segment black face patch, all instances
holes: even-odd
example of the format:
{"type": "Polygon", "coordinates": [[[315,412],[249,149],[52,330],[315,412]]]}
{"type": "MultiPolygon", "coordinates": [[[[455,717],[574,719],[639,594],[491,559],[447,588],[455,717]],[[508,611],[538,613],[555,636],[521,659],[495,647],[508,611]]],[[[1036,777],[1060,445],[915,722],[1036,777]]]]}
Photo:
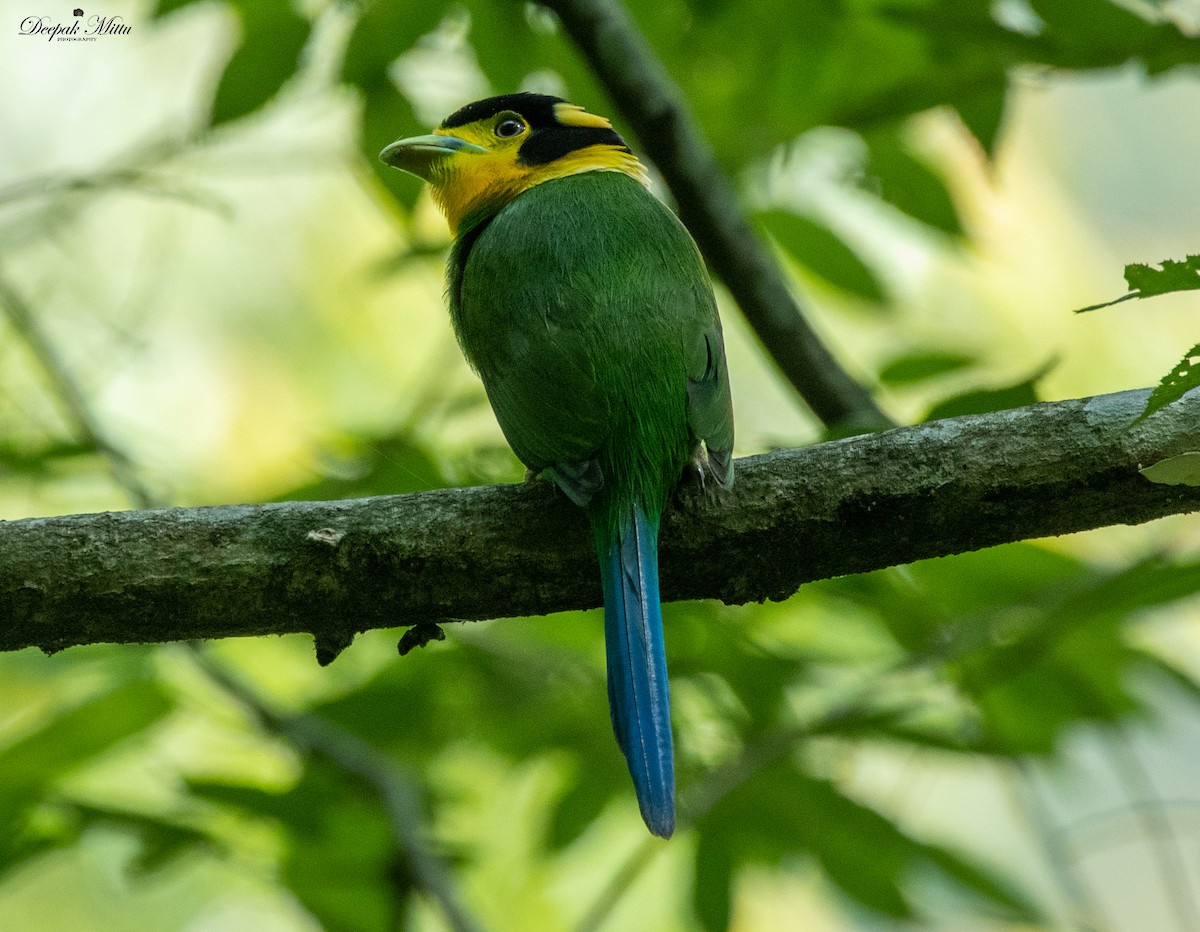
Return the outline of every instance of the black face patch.
{"type": "Polygon", "coordinates": [[[530,165],[547,164],[572,152],[596,145],[616,146],[628,152],[629,148],[618,134],[610,128],[566,126],[556,123],[551,128],[534,130],[518,151],[518,160],[521,164],[530,165]]]}
{"type": "Polygon", "coordinates": [[[555,105],[568,103],[560,97],[531,93],[517,93],[488,98],[467,105],[446,118],[441,125],[441,129],[451,129],[484,120],[506,111],[517,113],[527,122],[531,133],[518,151],[519,163],[526,165],[541,165],[549,163],[570,153],[594,145],[611,145],[630,151],[623,139],[612,129],[601,127],[564,125],[555,118],[555,105]]]}
{"type": "Polygon", "coordinates": [[[527,122],[532,130],[558,126],[554,113],[554,105],[566,102],[560,97],[531,93],[516,93],[488,98],[469,104],[447,117],[441,125],[441,129],[451,129],[486,119],[504,111],[510,111],[520,114],[527,122]]]}

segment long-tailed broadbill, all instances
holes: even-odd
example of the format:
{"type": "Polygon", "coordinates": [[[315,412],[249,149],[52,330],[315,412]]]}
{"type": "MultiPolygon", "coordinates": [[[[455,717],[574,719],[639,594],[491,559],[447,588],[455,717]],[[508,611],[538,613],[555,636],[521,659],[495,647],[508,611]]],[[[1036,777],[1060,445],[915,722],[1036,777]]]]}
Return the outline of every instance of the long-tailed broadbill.
{"type": "Polygon", "coordinates": [[[674,762],[658,573],[658,538],[661,515],[674,487],[691,463],[726,488],[732,483],[733,418],[723,336],[711,285],[696,245],[674,214],[649,192],[645,169],[607,119],[556,97],[521,92],[477,101],[450,115],[432,134],[399,140],[381,152],[383,162],[426,179],[455,236],[448,263],[447,288],[452,322],[464,354],[480,376],[506,439],[527,469],[551,480],[587,514],[599,560],[604,602],[608,691],[613,728],[632,777],[643,818],[651,832],[668,838],[676,826],[674,762]]]}

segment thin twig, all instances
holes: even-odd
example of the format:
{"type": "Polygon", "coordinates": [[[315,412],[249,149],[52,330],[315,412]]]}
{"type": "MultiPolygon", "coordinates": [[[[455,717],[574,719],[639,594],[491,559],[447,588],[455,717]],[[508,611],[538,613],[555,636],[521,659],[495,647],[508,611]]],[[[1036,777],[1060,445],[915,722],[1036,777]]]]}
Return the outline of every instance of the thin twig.
{"type": "Polygon", "coordinates": [[[1133,816],[1140,824],[1178,928],[1183,932],[1200,929],[1200,914],[1187,871],[1183,866],[1185,854],[1153,781],[1133,746],[1131,737],[1127,734],[1118,733],[1111,740],[1113,766],[1133,796],[1146,804],[1133,808],[1133,816]]]}
{"type": "Polygon", "coordinates": [[[73,190],[102,190],[109,185],[127,183],[146,172],[146,166],[164,163],[197,146],[204,136],[197,135],[188,137],[170,137],[158,136],[136,143],[119,156],[111,160],[108,167],[99,168],[88,174],[74,174],[55,173],[27,177],[0,187],[0,206],[26,199],[54,195],[73,190]]]}
{"type": "Polygon", "coordinates": [[[138,476],[131,458],[109,435],[91,409],[84,393],[26,301],[16,290],[0,269],[0,306],[14,330],[25,343],[43,369],[66,416],[82,440],[95,449],[104,461],[117,485],[125,491],[138,508],[155,508],[155,498],[138,476]]]}
{"type": "Polygon", "coordinates": [[[612,911],[635,881],[666,847],[661,840],[646,836],[640,841],[635,849],[610,878],[576,927],[576,932],[597,932],[608,919],[612,911]]]}
{"type": "Polygon", "coordinates": [[[1015,758],[1007,762],[1006,772],[1015,807],[1024,817],[1031,835],[1041,847],[1046,863],[1073,912],[1070,928],[1085,932],[1100,932],[1111,927],[1104,917],[1103,910],[1074,866],[1073,857],[1067,842],[1065,831],[1057,822],[1038,789],[1036,773],[1032,764],[1025,758],[1015,758]]]}
{"type": "Polygon", "coordinates": [[[232,208],[227,201],[204,189],[190,187],[167,175],[141,168],[122,167],[100,172],[94,175],[50,177],[27,179],[0,190],[0,204],[35,197],[52,197],[75,193],[105,193],[115,190],[125,190],[173,199],[208,210],[225,219],[232,219],[232,208]]]}
{"type": "Polygon", "coordinates": [[[394,845],[404,856],[420,888],[438,904],[451,928],[458,932],[476,932],[481,928],[457,898],[450,875],[443,862],[430,848],[424,836],[419,792],[413,780],[403,775],[395,763],[359,737],[312,714],[289,715],[272,710],[262,698],[206,655],[198,643],[188,642],[192,655],[205,672],[269,730],[284,737],[299,747],[322,755],[343,770],[359,777],[377,794],[387,814],[394,845]]]}
{"type": "Polygon", "coordinates": [[[538,0],[556,14],[658,168],[678,203],[680,214],[710,264],[737,301],[770,355],[812,410],[826,424],[879,430],[893,424],[875,403],[868,391],[844,370],[808,324],[778,266],[745,217],[734,188],[718,164],[711,149],[688,110],[680,90],[619,0],[538,0]]]}

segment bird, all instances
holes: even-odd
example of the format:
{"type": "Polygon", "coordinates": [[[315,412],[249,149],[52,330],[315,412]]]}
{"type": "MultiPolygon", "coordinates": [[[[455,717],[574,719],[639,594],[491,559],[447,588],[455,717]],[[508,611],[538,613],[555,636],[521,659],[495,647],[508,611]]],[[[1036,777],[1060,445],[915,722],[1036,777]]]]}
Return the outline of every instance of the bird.
{"type": "Polygon", "coordinates": [[[684,473],[729,489],[733,480],[734,422],[723,335],[711,282],[695,242],[675,214],[650,191],[647,170],[607,119],[557,96],[521,92],[480,99],[452,113],[431,134],[400,139],[381,150],[382,162],[425,179],[454,236],[445,271],[449,312],[461,350],[480,378],[505,438],[531,475],[548,479],[587,514],[598,559],[603,594],[608,698],[614,734],[629,769],[643,819],[650,832],[667,839],[675,829],[675,771],[668,681],[659,588],[658,537],[663,512],[684,473]]]}

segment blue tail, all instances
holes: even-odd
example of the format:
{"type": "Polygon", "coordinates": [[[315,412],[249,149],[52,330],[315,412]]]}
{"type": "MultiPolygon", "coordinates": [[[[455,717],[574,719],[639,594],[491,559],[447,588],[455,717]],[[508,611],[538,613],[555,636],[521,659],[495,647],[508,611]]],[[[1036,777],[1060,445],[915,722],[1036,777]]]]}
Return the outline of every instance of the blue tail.
{"type": "Polygon", "coordinates": [[[618,520],[615,540],[605,540],[609,535],[598,535],[604,603],[609,702],[614,731],[631,773],[643,818],[651,833],[666,838],[672,834],[675,822],[673,749],[670,722],[669,695],[660,604],[658,570],[658,521],[648,519],[641,505],[634,505],[618,520]]]}

